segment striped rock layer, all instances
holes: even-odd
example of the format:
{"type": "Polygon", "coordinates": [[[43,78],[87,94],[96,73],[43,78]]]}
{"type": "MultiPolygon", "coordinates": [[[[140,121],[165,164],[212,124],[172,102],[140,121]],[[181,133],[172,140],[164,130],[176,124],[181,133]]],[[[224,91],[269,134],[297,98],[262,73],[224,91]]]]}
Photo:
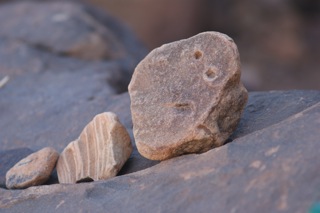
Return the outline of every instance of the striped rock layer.
{"type": "Polygon", "coordinates": [[[93,120],[84,128],[78,139],[72,142],[64,149],[59,158],[57,165],[58,178],[60,183],[75,183],[90,180],[101,180],[110,178],[116,176],[119,171],[130,156],[132,151],[132,147],[129,134],[125,128],[119,121],[116,115],[110,112],[106,112],[95,116],[93,120]]]}
{"type": "Polygon", "coordinates": [[[240,68],[240,59],[237,47],[231,38],[223,34],[215,32],[204,32],[193,37],[164,45],[152,51],[136,67],[129,86],[129,92],[131,99],[131,106],[134,136],[138,150],[143,156],[152,160],[162,160],[188,153],[201,153],[223,144],[236,128],[247,100],[248,94],[240,80],[241,73],[240,68]]]}

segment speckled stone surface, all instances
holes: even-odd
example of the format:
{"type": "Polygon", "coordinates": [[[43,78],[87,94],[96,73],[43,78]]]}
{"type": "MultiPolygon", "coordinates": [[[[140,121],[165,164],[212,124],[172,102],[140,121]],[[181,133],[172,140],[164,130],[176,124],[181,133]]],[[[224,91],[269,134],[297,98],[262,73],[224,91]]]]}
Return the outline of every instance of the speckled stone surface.
{"type": "Polygon", "coordinates": [[[46,147],[28,156],[21,160],[12,167],[6,174],[6,187],[9,189],[20,189],[27,188],[31,186],[35,186],[40,185],[48,180],[56,164],[59,155],[56,150],[50,147],[46,147]]]}
{"type": "Polygon", "coordinates": [[[240,58],[236,45],[231,38],[224,34],[216,32],[204,32],[190,38],[163,45],[149,53],[137,66],[132,77],[129,87],[134,135],[139,152],[145,157],[152,160],[162,160],[189,153],[201,153],[222,145],[236,128],[247,100],[248,94],[240,80],[240,58]]]}

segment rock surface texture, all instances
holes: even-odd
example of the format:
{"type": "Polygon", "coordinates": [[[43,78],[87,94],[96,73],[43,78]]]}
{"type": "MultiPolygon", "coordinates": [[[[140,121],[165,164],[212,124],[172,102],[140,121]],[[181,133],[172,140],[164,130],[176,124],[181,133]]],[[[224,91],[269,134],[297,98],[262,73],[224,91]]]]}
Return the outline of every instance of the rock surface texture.
{"type": "Polygon", "coordinates": [[[271,213],[277,213],[288,212],[292,213],[309,212],[309,209],[320,201],[318,186],[320,185],[320,157],[319,153],[320,143],[319,137],[320,119],[320,91],[274,91],[272,92],[260,92],[250,93],[248,102],[232,142],[202,154],[192,154],[170,159],[148,169],[127,175],[116,177],[110,180],[72,185],[57,185],[34,187],[23,190],[8,190],[0,189],[0,204],[1,212],[43,212],[43,208],[50,212],[68,212],[77,210],[85,212],[127,212],[129,208],[131,212],[204,212],[271,213]]]}
{"type": "Polygon", "coordinates": [[[58,159],[59,155],[56,150],[50,147],[46,147],[32,154],[21,160],[10,169],[6,174],[6,187],[9,189],[22,189],[27,187],[40,185],[46,182],[49,178],[55,166],[58,159]]]}
{"type": "MultiPolygon", "coordinates": [[[[71,141],[78,137],[85,125],[97,114],[104,112],[109,108],[122,92],[126,91],[134,68],[145,54],[145,49],[129,31],[112,17],[94,8],[73,2],[45,2],[17,2],[0,6],[0,80],[9,75],[9,80],[0,90],[0,127],[1,149],[13,149],[21,147],[29,147],[34,150],[47,146],[55,147],[59,152],[71,141]],[[113,53],[116,55],[104,58],[97,57],[86,60],[79,56],[80,52],[86,53],[87,49],[79,49],[77,54],[70,55],[67,49],[71,46],[88,44],[82,35],[96,34],[103,39],[104,47],[108,49],[109,55],[113,53]],[[120,44],[121,54],[117,55],[117,51],[113,51],[111,44],[120,44]],[[113,36],[105,36],[106,32],[113,36]],[[46,29],[52,25],[52,30],[46,29]],[[53,21],[59,19],[58,23],[53,21]]],[[[124,117],[119,113],[120,120],[124,117]]]]}
{"type": "Polygon", "coordinates": [[[237,48],[232,39],[223,34],[215,32],[205,32],[190,38],[161,46],[153,51],[137,65],[129,86],[129,92],[131,99],[131,106],[134,134],[138,150],[145,157],[154,160],[162,160],[188,153],[201,153],[222,145],[236,128],[247,99],[247,92],[240,80],[240,60],[237,48]]]}
{"type": "MultiPolygon", "coordinates": [[[[59,153],[74,139],[78,138],[85,125],[89,123],[95,115],[108,111],[115,112],[132,137],[132,128],[129,97],[126,91],[134,69],[137,64],[146,54],[146,50],[136,37],[124,26],[114,18],[96,8],[76,2],[24,1],[4,4],[0,6],[0,79],[8,79],[0,89],[0,159],[5,156],[1,153],[8,153],[12,150],[26,147],[32,150],[38,150],[47,146],[54,147],[59,153]],[[86,40],[92,36],[101,38],[100,42],[105,54],[92,53],[94,47],[86,48],[79,48],[74,52],[72,47],[90,45],[86,40]],[[84,57],[90,52],[90,57],[84,57]]],[[[123,174],[143,169],[157,163],[143,158],[135,148],[128,162],[120,173],[123,174]]],[[[5,185],[4,177],[8,167],[7,163],[0,172],[1,186],[5,185]]],[[[10,165],[17,163],[22,158],[17,157],[10,165]]],[[[0,164],[8,161],[4,159],[0,164]]],[[[135,147],[133,137],[132,142],[135,147]]]]}
{"type": "Polygon", "coordinates": [[[73,183],[91,180],[104,180],[116,176],[124,164],[130,156],[132,151],[132,146],[130,141],[130,137],[124,126],[119,121],[117,116],[114,113],[108,112],[97,115],[83,130],[78,140],[71,142],[60,155],[57,165],[58,178],[60,183],[73,183]]]}

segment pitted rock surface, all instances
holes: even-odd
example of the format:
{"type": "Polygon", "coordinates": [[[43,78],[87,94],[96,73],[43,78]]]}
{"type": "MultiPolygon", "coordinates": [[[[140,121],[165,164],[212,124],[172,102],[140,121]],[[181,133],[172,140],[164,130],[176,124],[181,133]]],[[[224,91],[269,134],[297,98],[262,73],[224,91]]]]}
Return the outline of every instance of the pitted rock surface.
{"type": "Polygon", "coordinates": [[[120,122],[115,114],[110,112],[102,113],[96,116],[83,130],[78,140],[71,142],[60,155],[57,165],[58,178],[60,183],[73,183],[91,180],[101,180],[110,178],[116,176],[129,157],[132,151],[132,146],[130,141],[130,137],[124,126],[120,122]]]}
{"type": "Polygon", "coordinates": [[[138,150],[145,157],[154,160],[163,160],[186,153],[199,153],[207,151],[214,147],[221,146],[236,128],[247,99],[247,92],[240,80],[240,60],[237,48],[232,39],[223,34],[215,32],[205,32],[190,38],[164,45],[154,50],[140,62],[136,68],[129,86],[134,134],[138,150]]]}
{"type": "Polygon", "coordinates": [[[27,187],[40,185],[46,182],[49,178],[56,164],[57,160],[59,156],[58,152],[54,149],[50,147],[46,147],[32,154],[21,160],[16,164],[7,172],[6,177],[6,187],[9,189],[22,189],[27,187]]]}

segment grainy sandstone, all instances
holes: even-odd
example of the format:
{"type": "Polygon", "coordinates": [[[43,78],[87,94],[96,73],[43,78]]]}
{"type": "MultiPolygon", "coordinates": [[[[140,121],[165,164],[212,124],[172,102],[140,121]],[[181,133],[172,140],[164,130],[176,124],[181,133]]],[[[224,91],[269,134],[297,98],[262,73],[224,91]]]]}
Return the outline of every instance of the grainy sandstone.
{"type": "Polygon", "coordinates": [[[56,164],[59,155],[56,150],[50,147],[46,147],[32,154],[21,160],[10,169],[6,174],[6,187],[9,189],[21,189],[26,188],[32,186],[36,186],[45,183],[49,178],[56,164]]]}
{"type": "Polygon", "coordinates": [[[73,183],[91,180],[101,180],[110,178],[116,176],[119,171],[130,156],[132,151],[132,147],[129,134],[125,128],[120,122],[115,114],[110,112],[98,114],[84,129],[78,139],[72,142],[64,149],[59,158],[57,165],[58,178],[60,183],[73,183]]]}
{"type": "Polygon", "coordinates": [[[205,32],[190,38],[164,45],[154,50],[140,62],[136,68],[129,86],[134,134],[138,150],[145,157],[154,160],[162,160],[188,153],[202,153],[214,147],[221,146],[236,128],[247,99],[247,92],[240,80],[240,60],[237,48],[232,39],[223,34],[215,32],[205,32]]]}

